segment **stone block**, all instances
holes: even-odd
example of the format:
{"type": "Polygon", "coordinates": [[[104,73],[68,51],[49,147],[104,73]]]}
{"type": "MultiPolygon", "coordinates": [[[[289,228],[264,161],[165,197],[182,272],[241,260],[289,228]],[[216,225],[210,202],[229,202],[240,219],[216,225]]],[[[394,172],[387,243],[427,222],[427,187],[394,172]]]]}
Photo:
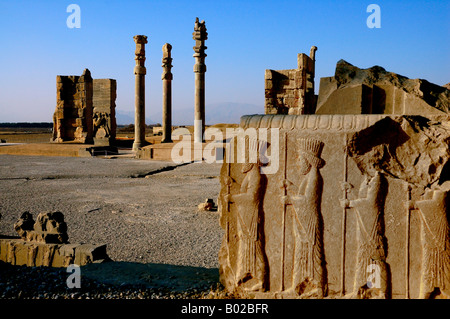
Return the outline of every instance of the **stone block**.
{"type": "Polygon", "coordinates": [[[9,238],[0,238],[0,261],[7,262],[14,265],[23,265],[37,267],[41,266],[50,267],[66,267],[71,264],[75,264],[82,266],[91,263],[105,262],[110,260],[106,252],[106,245],[80,244],[53,244],[38,242],[28,242],[21,239],[9,238]]]}
{"type": "MultiPolygon", "coordinates": [[[[342,89],[336,90],[329,94],[326,101],[320,101],[317,107],[316,114],[371,114],[372,100],[372,89],[365,85],[357,85],[355,86],[350,86],[342,89]]],[[[384,114],[382,113],[376,112],[376,114],[384,114]]],[[[330,85],[334,87],[336,85],[332,84],[330,85]]],[[[320,92],[319,97],[320,99],[320,92]]]]}
{"type": "Polygon", "coordinates": [[[337,63],[334,77],[321,78],[316,114],[371,114],[379,114],[410,115],[420,114],[435,115],[441,115],[450,113],[450,90],[444,87],[436,85],[420,79],[410,79],[395,73],[387,71],[378,65],[367,69],[361,69],[341,60],[337,63]]]}
{"type": "Polygon", "coordinates": [[[75,249],[75,264],[80,265],[84,265],[89,263],[98,262],[102,262],[108,259],[106,252],[106,245],[105,245],[82,244],[75,249]]]}

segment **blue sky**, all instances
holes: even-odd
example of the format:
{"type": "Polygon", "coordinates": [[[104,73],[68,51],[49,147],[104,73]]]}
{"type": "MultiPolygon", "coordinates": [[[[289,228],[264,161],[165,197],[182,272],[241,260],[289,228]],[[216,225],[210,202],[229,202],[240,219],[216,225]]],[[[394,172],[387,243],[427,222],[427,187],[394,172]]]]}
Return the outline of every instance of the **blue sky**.
{"type": "MultiPolygon", "coordinates": [[[[206,110],[208,120],[208,108],[228,103],[257,106],[264,113],[264,69],[285,69],[296,68],[296,53],[309,53],[310,47],[316,44],[316,92],[321,77],[333,76],[337,60],[343,59],[361,68],[379,65],[390,71],[412,78],[421,78],[440,85],[450,82],[450,1],[303,1],[299,0],[257,1],[199,1],[134,1],[92,1],[70,0],[40,1],[0,0],[0,66],[2,73],[0,80],[0,122],[37,121],[51,121],[56,104],[56,75],[80,75],[84,68],[89,68],[94,78],[115,78],[118,85],[117,112],[134,112],[134,34],[144,34],[150,38],[147,45],[146,114],[151,118],[160,114],[162,97],[161,69],[162,45],[167,42],[173,46],[173,112],[186,119],[187,124],[193,122],[194,88],[193,28],[196,17],[206,21],[209,37],[207,41],[206,110]],[[381,29],[367,28],[367,6],[373,2],[381,7],[381,29]],[[81,7],[81,28],[68,29],[66,8],[71,2],[81,7]]],[[[247,113],[243,107],[235,111],[242,115],[247,113]]],[[[161,122],[160,118],[152,118],[156,122],[161,122]]]]}

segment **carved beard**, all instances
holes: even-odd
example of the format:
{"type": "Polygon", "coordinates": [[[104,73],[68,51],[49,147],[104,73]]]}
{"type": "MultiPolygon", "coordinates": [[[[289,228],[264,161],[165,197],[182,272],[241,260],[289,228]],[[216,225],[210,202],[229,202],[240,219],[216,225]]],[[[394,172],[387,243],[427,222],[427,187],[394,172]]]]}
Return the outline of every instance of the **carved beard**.
{"type": "Polygon", "coordinates": [[[305,175],[308,174],[311,168],[311,164],[302,156],[300,154],[298,164],[299,172],[301,175],[305,175]]]}

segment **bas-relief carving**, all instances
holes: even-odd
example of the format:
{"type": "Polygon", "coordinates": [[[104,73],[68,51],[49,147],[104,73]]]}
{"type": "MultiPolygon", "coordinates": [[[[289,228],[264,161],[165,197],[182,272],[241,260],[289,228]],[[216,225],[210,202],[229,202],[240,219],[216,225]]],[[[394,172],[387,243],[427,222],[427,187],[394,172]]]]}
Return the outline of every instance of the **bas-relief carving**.
{"type": "Polygon", "coordinates": [[[356,234],[357,246],[356,270],[355,274],[353,291],[349,296],[356,298],[388,298],[390,281],[389,274],[389,266],[386,262],[387,253],[386,240],[384,233],[384,204],[387,192],[387,182],[384,176],[377,171],[373,177],[365,176],[359,190],[358,199],[352,200],[345,200],[340,203],[345,208],[354,208],[357,222],[356,234]],[[379,276],[377,283],[380,287],[373,287],[371,282],[368,282],[368,269],[374,268],[379,276]]]}
{"type": "Polygon", "coordinates": [[[105,112],[96,112],[93,117],[94,131],[94,136],[97,138],[107,138],[111,136],[110,119],[110,114],[109,114],[105,112]]]}
{"type": "MultiPolygon", "coordinates": [[[[358,153],[355,141],[366,147],[378,147],[377,144],[368,144],[351,136],[347,140],[347,135],[365,129],[361,123],[373,126],[372,117],[346,117],[326,117],[330,120],[342,118],[342,124],[351,119],[352,126],[338,133],[346,136],[344,146],[351,149],[348,154],[354,161],[352,168],[352,183],[359,185],[359,190],[350,191],[350,183],[345,189],[346,197],[335,205],[344,207],[344,213],[353,219],[354,227],[344,230],[355,243],[346,248],[348,268],[344,268],[353,284],[345,293],[345,298],[392,298],[393,284],[397,285],[395,298],[410,297],[409,282],[420,281],[420,294],[414,290],[411,298],[449,298],[450,273],[448,208],[449,204],[448,194],[450,182],[447,177],[438,174],[430,180],[434,183],[423,188],[421,184],[409,184],[414,178],[402,179],[403,175],[392,174],[390,166],[385,165],[381,156],[376,163],[368,161],[366,165],[361,165],[362,156],[368,156],[368,152],[358,153]],[[409,221],[405,223],[403,203],[407,205],[408,215],[417,213],[420,218],[421,246],[405,241],[404,235],[390,229],[388,237],[385,229],[385,209],[390,208],[389,215],[397,218],[410,229],[409,221]],[[402,259],[387,256],[404,254],[405,249],[421,249],[420,274],[413,268],[414,273],[410,273],[407,257],[404,264],[391,266],[390,261],[402,259]],[[387,193],[392,186],[399,195],[406,194],[397,203],[386,204],[387,193]],[[372,266],[379,270],[379,286],[373,286],[369,280],[368,268],[372,266]],[[405,270],[404,277],[397,273],[395,284],[391,272],[394,268],[396,272],[405,270]],[[407,190],[397,185],[411,185],[407,190]],[[410,187],[420,189],[411,193],[410,187]],[[401,182],[392,184],[394,179],[401,182]]],[[[329,201],[325,212],[321,212],[322,195],[323,179],[337,178],[327,174],[322,177],[320,170],[325,164],[320,156],[324,143],[315,138],[297,139],[305,135],[295,130],[285,132],[285,136],[290,135],[289,148],[280,148],[287,153],[279,155],[281,163],[288,161],[289,170],[280,170],[275,177],[268,176],[268,183],[280,182],[285,194],[268,197],[261,212],[265,219],[274,217],[273,207],[289,212],[293,222],[284,220],[285,233],[292,233],[295,244],[281,248],[292,251],[293,261],[292,266],[281,268],[287,279],[282,282],[281,290],[271,291],[279,287],[277,282],[270,291],[271,281],[267,280],[265,291],[273,297],[323,297],[327,295],[327,267],[339,267],[339,263],[326,259],[326,250],[330,242],[324,245],[323,238],[324,226],[320,225],[322,213],[330,215],[329,201]]],[[[394,126],[406,134],[404,144],[392,144],[390,138],[378,138],[388,144],[385,149],[392,153],[388,160],[406,157],[407,150],[418,150],[412,145],[423,137],[421,129],[410,130],[413,118],[395,117],[381,122],[356,138],[370,138],[369,134],[384,126],[394,126]]],[[[255,116],[244,120],[244,127],[258,127],[289,126],[293,129],[300,117],[291,118],[280,116],[255,116]]],[[[425,127],[429,132],[437,127],[442,134],[433,135],[437,145],[443,146],[448,135],[444,126],[435,126],[438,121],[425,127]]],[[[266,264],[266,272],[279,271],[278,266],[270,268],[284,257],[274,257],[273,251],[265,251],[270,262],[266,264]]],[[[308,116],[302,120],[302,124],[311,119],[321,127],[321,117],[308,116]]],[[[435,159],[439,164],[435,171],[445,171],[446,160],[435,159]]],[[[428,154],[429,148],[424,145],[419,148],[428,154]]],[[[236,265],[245,254],[239,252],[236,265]]],[[[270,279],[278,280],[278,274],[271,274],[270,279]]],[[[439,154],[444,154],[448,147],[439,149],[439,154]]],[[[339,284],[333,282],[334,295],[339,284]]],[[[337,130],[333,126],[325,128],[330,131],[337,130]]],[[[244,170],[245,180],[250,171],[244,170]]],[[[263,193],[259,201],[265,198],[267,194],[263,193]]],[[[228,185],[228,195],[233,193],[228,185]]],[[[240,174],[234,169],[234,177],[240,174]]],[[[404,160],[405,165],[410,165],[409,161],[404,160]]],[[[332,243],[336,249],[340,245],[332,243]]],[[[314,135],[308,130],[308,136],[314,135]]],[[[332,207],[332,212],[339,211],[332,207]]],[[[415,151],[411,156],[417,156],[415,151]]],[[[271,236],[272,241],[277,237],[271,236]]]]}
{"type": "Polygon", "coordinates": [[[239,286],[244,286],[246,290],[256,291],[263,290],[266,272],[261,230],[262,208],[262,198],[261,193],[262,187],[261,176],[258,165],[249,163],[243,165],[242,171],[245,175],[244,179],[240,187],[240,193],[235,195],[229,195],[228,200],[234,202],[237,207],[237,229],[239,241],[238,248],[238,257],[240,261],[237,266],[236,273],[236,284],[239,286]]]}
{"type": "MultiPolygon", "coordinates": [[[[228,256],[229,270],[233,272],[234,280],[234,286],[245,291],[263,291],[267,288],[266,281],[268,271],[267,262],[264,249],[264,234],[263,230],[264,216],[263,207],[262,207],[266,181],[266,177],[261,174],[260,167],[262,164],[258,158],[257,163],[248,163],[248,158],[246,162],[242,164],[241,171],[244,177],[240,185],[238,194],[232,194],[228,191],[225,197],[225,202],[229,213],[230,204],[234,204],[236,208],[237,244],[237,261],[234,271],[228,256]]],[[[262,145],[258,141],[250,140],[249,145],[250,151],[259,152],[262,145]]],[[[229,170],[225,182],[229,190],[234,181],[229,175],[229,170]]],[[[227,240],[229,235],[229,220],[227,223],[227,240]]]]}
{"type": "MultiPolygon", "coordinates": [[[[292,223],[292,232],[294,237],[292,279],[291,286],[283,287],[288,291],[293,290],[296,294],[301,295],[305,293],[319,297],[323,297],[326,292],[326,278],[324,268],[323,235],[323,228],[321,216],[321,199],[323,184],[322,177],[319,170],[325,165],[325,161],[320,157],[324,144],[320,141],[312,139],[300,139],[298,142],[298,155],[296,165],[300,176],[300,180],[291,182],[287,176],[283,183],[282,187],[285,188],[285,195],[281,198],[285,217],[287,206],[292,206],[294,213],[294,219],[292,223]],[[297,192],[292,195],[287,191],[296,185],[297,192]]],[[[282,228],[286,228],[286,223],[282,228]]]]}
{"type": "Polygon", "coordinates": [[[420,292],[419,298],[433,298],[439,296],[445,298],[450,298],[450,241],[448,216],[449,216],[450,199],[449,195],[450,187],[450,181],[446,181],[442,186],[435,189],[427,189],[421,200],[415,202],[421,221],[422,262],[421,267],[420,292]]]}

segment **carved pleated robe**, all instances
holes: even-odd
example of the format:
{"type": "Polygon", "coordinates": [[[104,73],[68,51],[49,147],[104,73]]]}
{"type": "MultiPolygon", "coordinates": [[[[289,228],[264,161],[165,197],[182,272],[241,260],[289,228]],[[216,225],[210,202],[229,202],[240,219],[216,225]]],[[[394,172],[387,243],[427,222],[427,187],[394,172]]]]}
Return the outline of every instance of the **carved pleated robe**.
{"type": "Polygon", "coordinates": [[[420,210],[420,215],[422,222],[421,236],[422,242],[422,271],[420,293],[420,298],[429,298],[436,288],[448,298],[450,298],[450,229],[448,219],[448,210],[450,206],[450,198],[448,192],[440,191],[433,191],[433,198],[415,202],[420,210]]]}
{"type": "Polygon", "coordinates": [[[306,186],[303,194],[301,185],[298,196],[292,197],[292,201],[294,212],[293,232],[295,241],[294,248],[293,277],[293,287],[300,295],[307,286],[313,286],[320,289],[322,293],[324,288],[323,255],[323,246],[322,231],[320,225],[320,206],[323,182],[320,174],[318,168],[312,167],[310,172],[305,177],[306,186]]]}
{"type": "Polygon", "coordinates": [[[382,228],[382,222],[384,207],[384,196],[381,189],[382,185],[381,175],[379,174],[372,178],[368,184],[361,187],[360,193],[363,193],[363,189],[367,191],[366,197],[352,201],[352,206],[356,208],[357,230],[357,258],[354,285],[354,292],[357,293],[362,288],[373,288],[367,286],[369,275],[370,277],[370,269],[374,269],[378,278],[379,287],[372,287],[380,289],[380,297],[386,297],[388,280],[384,241],[384,236],[382,228]]]}
{"type": "Polygon", "coordinates": [[[239,240],[238,250],[239,260],[237,267],[236,276],[237,284],[241,285],[252,280],[248,287],[243,287],[249,290],[263,290],[266,268],[260,233],[260,219],[262,199],[261,188],[262,188],[260,171],[258,166],[254,165],[252,169],[247,173],[241,185],[240,194],[233,196],[233,199],[237,206],[237,225],[239,240]]]}

